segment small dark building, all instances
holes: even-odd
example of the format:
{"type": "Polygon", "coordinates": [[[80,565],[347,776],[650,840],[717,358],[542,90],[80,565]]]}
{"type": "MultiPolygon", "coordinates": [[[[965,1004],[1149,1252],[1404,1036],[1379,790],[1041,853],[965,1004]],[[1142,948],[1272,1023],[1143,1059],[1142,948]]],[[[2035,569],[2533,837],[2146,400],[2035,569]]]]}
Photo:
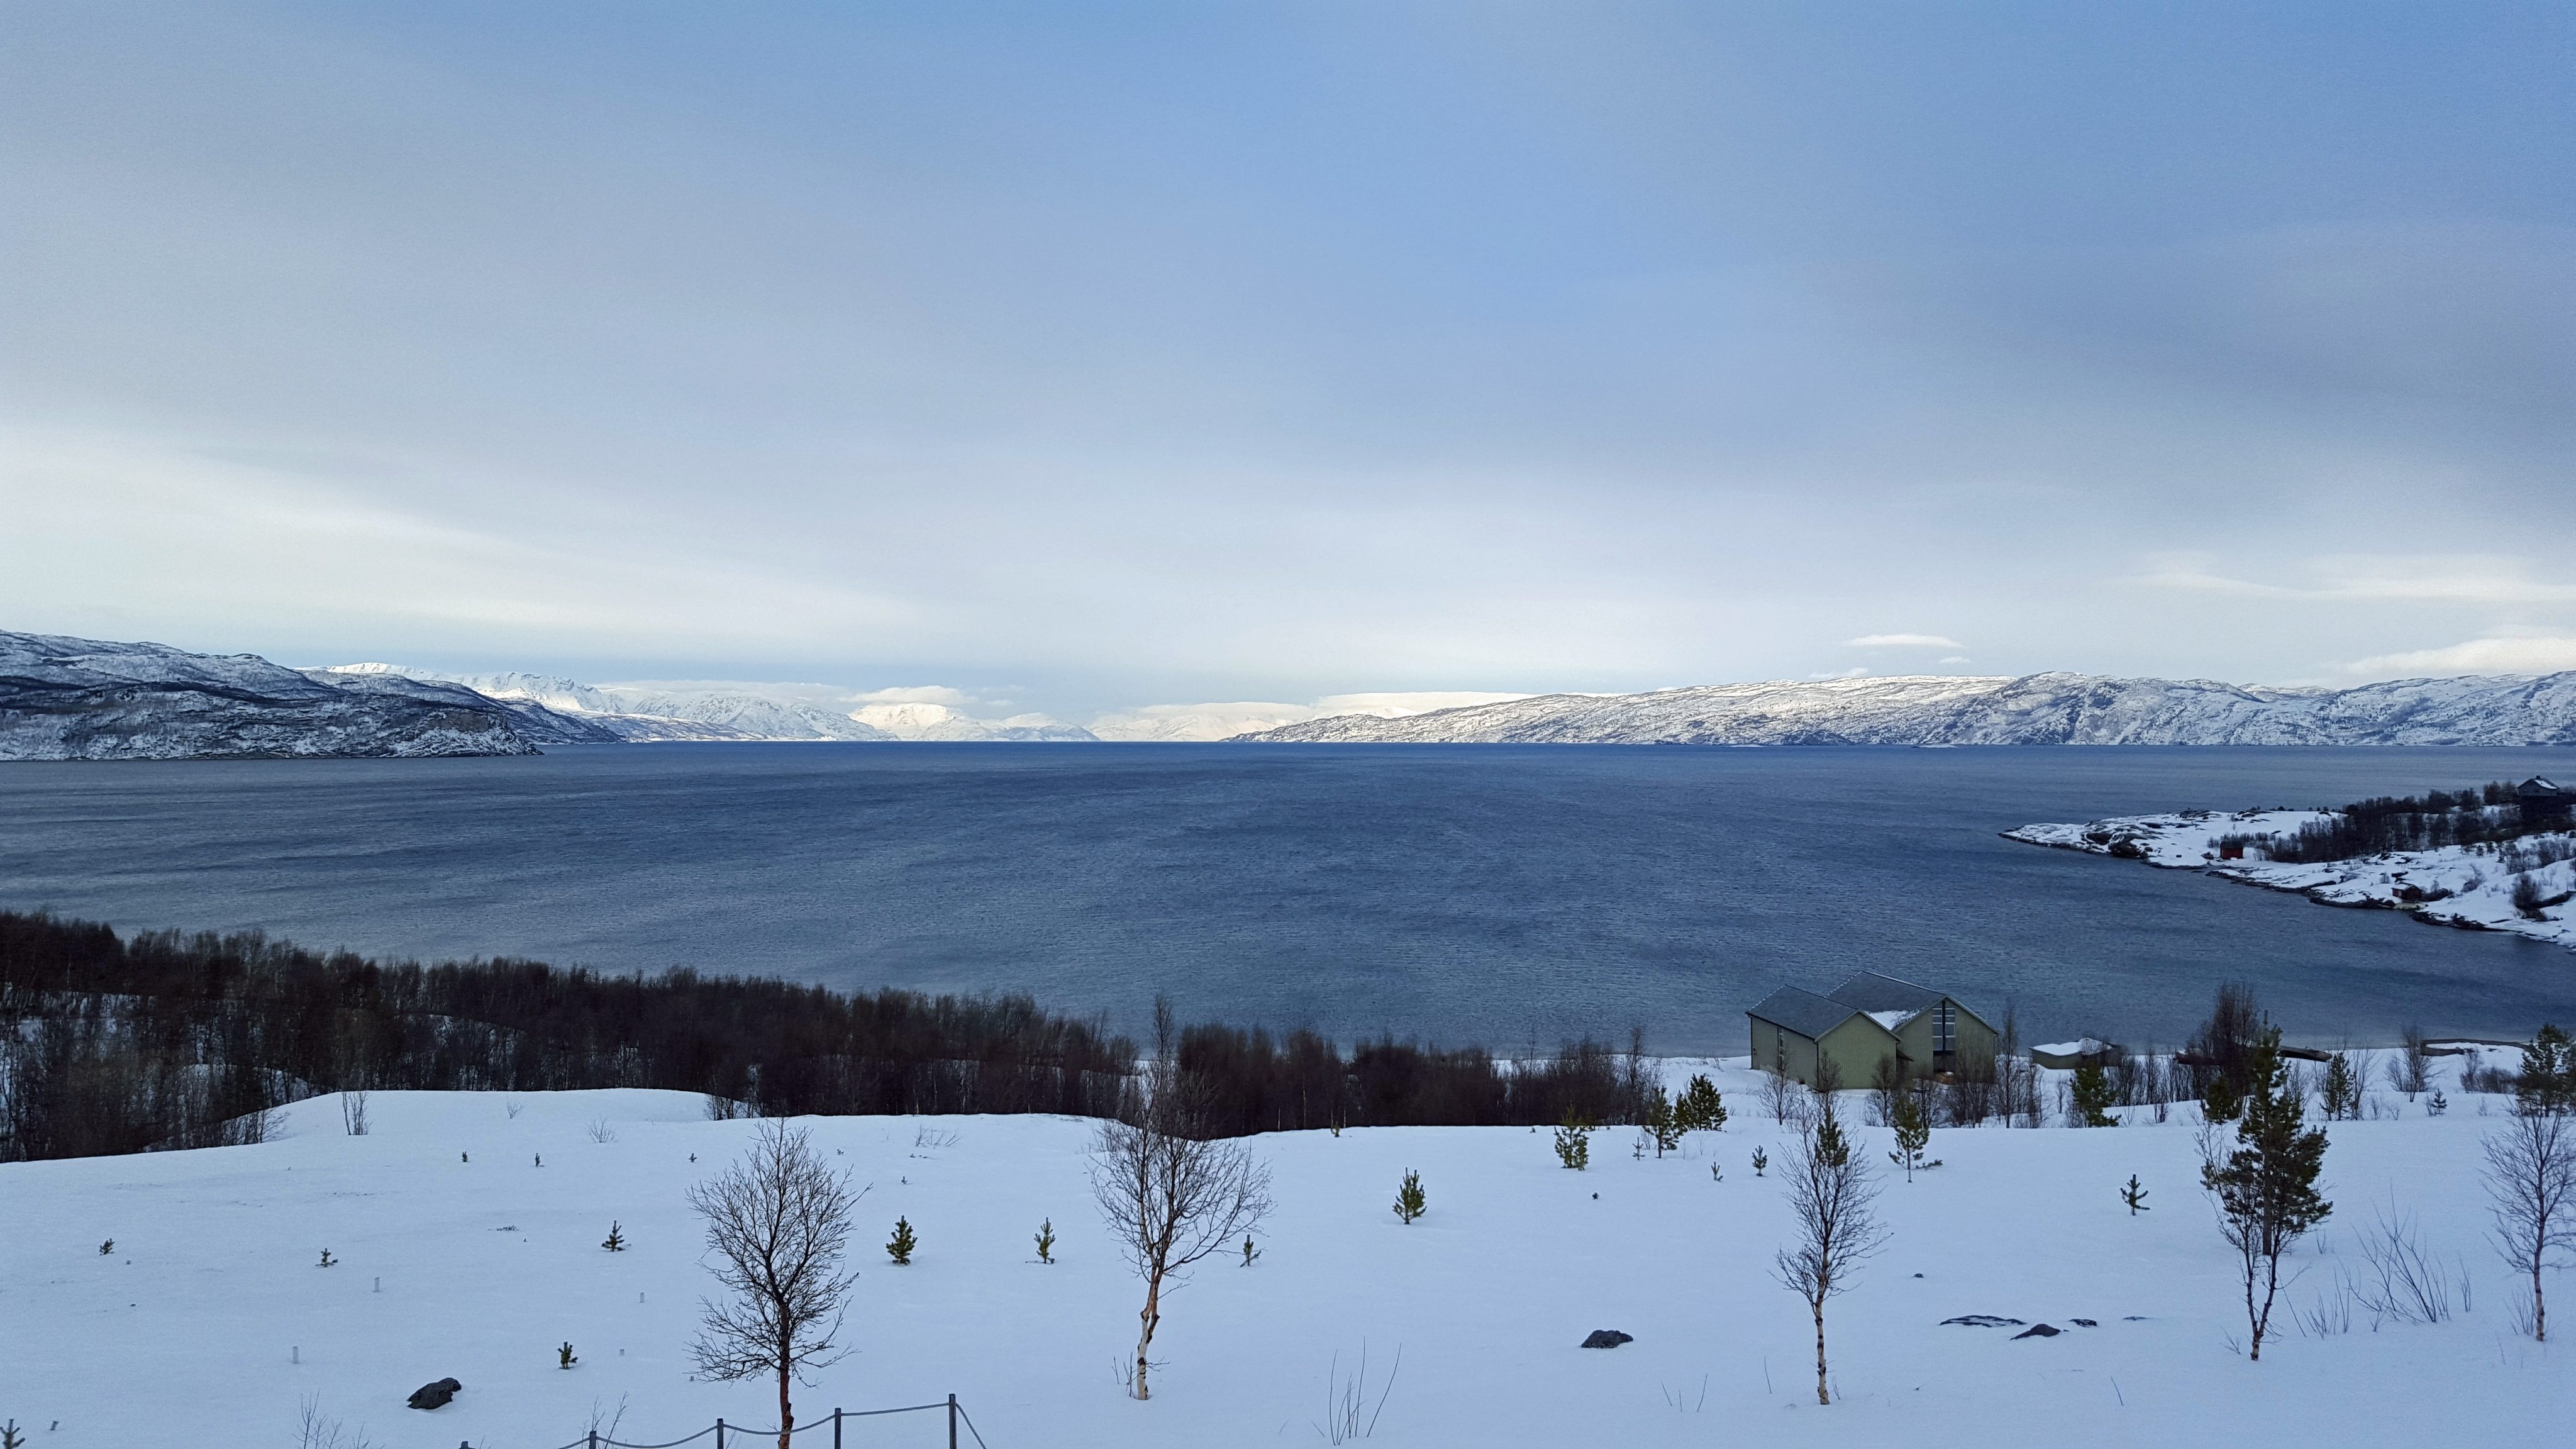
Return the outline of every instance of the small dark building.
{"type": "Polygon", "coordinates": [[[2566,821],[2576,814],[2576,792],[2558,786],[2552,781],[2543,777],[2533,777],[2521,783],[2517,790],[2517,800],[2523,820],[2527,823],[2546,821],[2566,821]]]}

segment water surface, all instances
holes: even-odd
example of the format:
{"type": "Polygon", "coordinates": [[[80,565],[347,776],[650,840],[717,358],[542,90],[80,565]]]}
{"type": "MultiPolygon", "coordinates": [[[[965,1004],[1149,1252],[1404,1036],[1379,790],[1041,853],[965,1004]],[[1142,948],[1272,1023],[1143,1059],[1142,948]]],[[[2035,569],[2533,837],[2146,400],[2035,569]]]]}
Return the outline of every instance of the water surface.
{"type": "Polygon", "coordinates": [[[621,970],[670,966],[776,974],[848,988],[1009,989],[1132,1027],[1160,991],[1192,1016],[1513,1046],[1642,1025],[1655,1049],[1743,1051],[1743,1009],[1780,983],[1819,987],[1863,967],[1943,985],[1990,1016],[2013,1004],[2030,1034],[2178,1038],[2222,978],[2249,979],[2298,1040],[2388,1040],[2409,1019],[2446,1033],[2526,1033],[2543,1018],[2576,1023],[2576,952],[1997,839],[2014,825],[2183,808],[2315,803],[2576,769],[2576,751],[2226,748],[1724,749],[1642,747],[813,745],[598,746],[527,759],[0,765],[0,903],[106,919],[122,927],[261,928],[311,944],[417,958],[512,954],[621,970]]]}

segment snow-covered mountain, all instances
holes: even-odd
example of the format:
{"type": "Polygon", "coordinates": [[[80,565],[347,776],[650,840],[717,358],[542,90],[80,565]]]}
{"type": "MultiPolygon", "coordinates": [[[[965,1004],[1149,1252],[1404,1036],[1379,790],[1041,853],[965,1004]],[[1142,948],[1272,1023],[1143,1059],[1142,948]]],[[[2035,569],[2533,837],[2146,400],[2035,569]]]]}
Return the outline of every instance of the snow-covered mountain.
{"type": "Polygon", "coordinates": [[[2402,680],[2337,690],[2046,673],[2016,678],[1917,676],[1703,686],[1628,695],[1547,695],[1397,718],[1345,714],[1240,737],[1265,742],[1574,743],[1749,745],[1861,744],[1902,745],[2129,744],[2151,745],[2511,745],[2576,743],[2576,671],[2545,676],[2402,680]]]}
{"type": "Polygon", "coordinates": [[[458,683],[496,700],[527,702],[593,724],[620,739],[636,742],[699,741],[1089,741],[1092,733],[1040,716],[1024,715],[996,721],[972,717],[944,704],[914,701],[869,703],[831,686],[792,684],[723,685],[696,687],[631,684],[592,685],[558,677],[519,673],[449,674],[380,662],[338,666],[328,673],[349,677],[397,677],[458,683]]]}
{"type": "Polygon", "coordinates": [[[496,701],[454,684],[392,676],[348,680],[283,667],[254,655],[212,656],[162,646],[0,631],[0,760],[274,757],[387,757],[533,754],[540,744],[608,741],[615,737],[583,722],[531,704],[496,701]]]}

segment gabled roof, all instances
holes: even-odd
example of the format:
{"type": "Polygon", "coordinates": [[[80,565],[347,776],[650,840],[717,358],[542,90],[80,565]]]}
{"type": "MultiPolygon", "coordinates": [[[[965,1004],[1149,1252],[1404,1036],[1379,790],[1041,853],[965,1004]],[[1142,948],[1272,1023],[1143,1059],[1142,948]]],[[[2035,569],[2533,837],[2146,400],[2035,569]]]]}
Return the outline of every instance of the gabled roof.
{"type": "Polygon", "coordinates": [[[1748,1013],[1811,1039],[1818,1039],[1854,1016],[1865,1014],[1853,1006],[1797,987],[1784,987],[1774,991],[1748,1013]]]}
{"type": "Polygon", "coordinates": [[[1871,972],[1861,972],[1849,977],[1828,994],[1830,999],[1854,1009],[1873,1014],[1892,1012],[1909,1014],[1929,1008],[1943,999],[1943,993],[1913,983],[1871,972]]]}
{"type": "Polygon", "coordinates": [[[2521,797],[2554,797],[2565,796],[2572,793],[2545,777],[2535,776],[2525,781],[2518,787],[2517,794],[2521,797]]]}

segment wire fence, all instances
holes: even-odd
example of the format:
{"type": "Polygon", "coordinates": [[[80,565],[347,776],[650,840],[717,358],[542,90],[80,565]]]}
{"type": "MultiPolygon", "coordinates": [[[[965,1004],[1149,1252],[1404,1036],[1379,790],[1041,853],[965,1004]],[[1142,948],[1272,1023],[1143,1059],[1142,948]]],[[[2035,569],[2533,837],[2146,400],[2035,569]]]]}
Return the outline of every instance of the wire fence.
{"type": "MultiPolygon", "coordinates": [[[[814,1418],[789,1430],[789,1437],[828,1432],[828,1443],[835,1449],[843,1449],[844,1421],[923,1412],[944,1412],[947,1417],[947,1442],[951,1449],[961,1449],[961,1426],[978,1449],[988,1449],[955,1395],[951,1394],[943,1402],[863,1411],[832,1410],[828,1418],[814,1418]]],[[[712,1437],[713,1449],[746,1449],[763,1442],[773,1442],[779,1437],[777,1429],[731,1424],[719,1417],[712,1426],[679,1439],[648,1444],[617,1440],[595,1431],[558,1449],[674,1449],[712,1437]]],[[[820,1440],[810,1441],[819,1448],[820,1440]]]]}

